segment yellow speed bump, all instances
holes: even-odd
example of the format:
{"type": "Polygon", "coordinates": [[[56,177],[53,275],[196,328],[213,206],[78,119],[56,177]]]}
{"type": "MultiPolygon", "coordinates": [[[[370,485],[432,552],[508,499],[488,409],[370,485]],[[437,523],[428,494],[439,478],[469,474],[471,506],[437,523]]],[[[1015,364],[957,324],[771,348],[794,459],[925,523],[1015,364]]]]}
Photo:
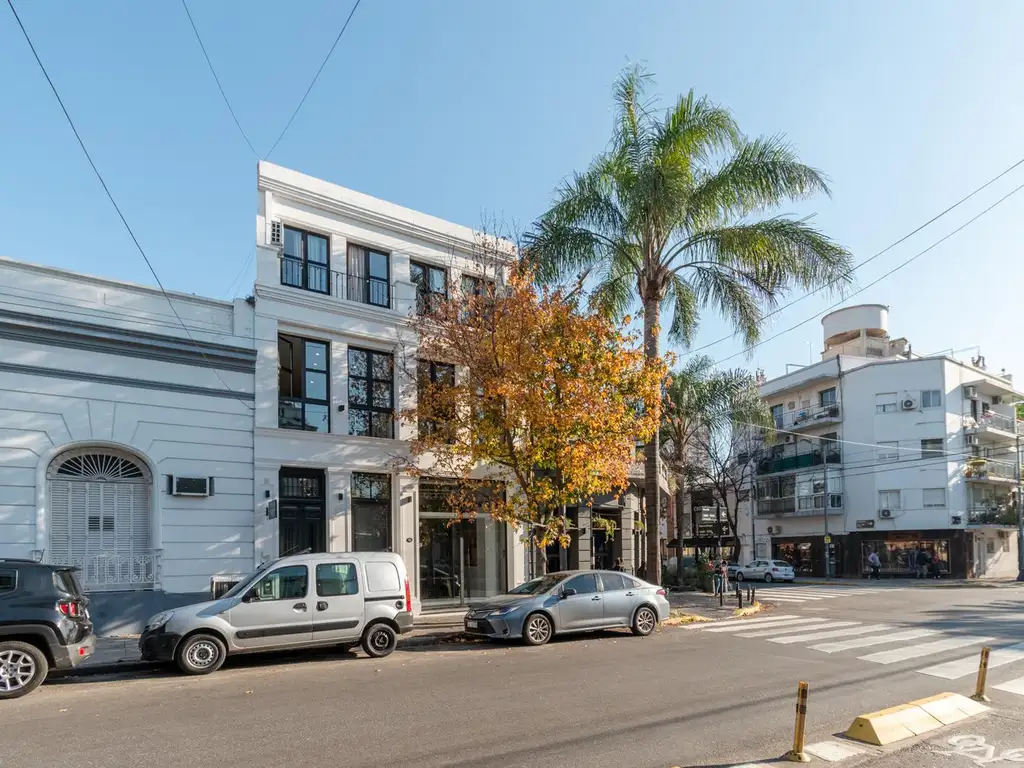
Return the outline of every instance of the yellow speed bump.
{"type": "Polygon", "coordinates": [[[875,745],[884,746],[900,740],[923,734],[962,720],[987,710],[987,708],[961,695],[950,693],[944,693],[939,695],[882,710],[857,717],[845,734],[848,738],[875,745]]]}

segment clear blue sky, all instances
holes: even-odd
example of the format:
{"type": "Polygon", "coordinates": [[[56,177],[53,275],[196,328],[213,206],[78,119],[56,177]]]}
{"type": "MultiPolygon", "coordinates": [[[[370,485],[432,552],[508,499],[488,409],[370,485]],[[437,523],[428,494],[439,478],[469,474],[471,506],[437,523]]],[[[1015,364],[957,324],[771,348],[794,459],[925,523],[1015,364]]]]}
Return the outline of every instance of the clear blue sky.
{"type": "MultiPolygon", "coordinates": [[[[353,22],[272,161],[471,227],[492,215],[525,226],[544,210],[558,181],[604,148],[611,130],[611,84],[628,60],[644,60],[657,77],[656,92],[666,99],[691,88],[729,106],[748,135],[785,132],[806,160],[829,174],[835,195],[795,210],[816,212],[819,225],[864,260],[1024,155],[1024,45],[1024,2],[608,2],[363,0],[353,22]]],[[[19,12],[94,157],[168,288],[218,297],[248,293],[253,268],[235,292],[228,289],[254,247],[255,161],[225,109],[178,0],[67,3],[54,0],[17,0],[19,12]]],[[[147,284],[153,281],[84,160],[6,5],[0,4],[0,255],[147,284]]],[[[1024,375],[1024,347],[1020,333],[1020,246],[1015,225],[1024,213],[1024,191],[957,236],[855,300],[890,304],[893,335],[907,335],[919,353],[981,344],[990,366],[1024,375]]],[[[237,114],[260,153],[268,151],[352,7],[349,0],[191,0],[190,8],[237,114]]],[[[1024,166],[973,201],[857,273],[861,286],[929,244],[1024,180],[1024,166]]],[[[764,367],[771,377],[821,349],[821,325],[816,320],[728,364],[764,367]]],[[[814,296],[773,319],[768,335],[829,306],[814,296]]],[[[728,328],[708,314],[696,346],[720,338],[728,328]]],[[[718,359],[742,349],[731,339],[707,351],[718,359]]]]}

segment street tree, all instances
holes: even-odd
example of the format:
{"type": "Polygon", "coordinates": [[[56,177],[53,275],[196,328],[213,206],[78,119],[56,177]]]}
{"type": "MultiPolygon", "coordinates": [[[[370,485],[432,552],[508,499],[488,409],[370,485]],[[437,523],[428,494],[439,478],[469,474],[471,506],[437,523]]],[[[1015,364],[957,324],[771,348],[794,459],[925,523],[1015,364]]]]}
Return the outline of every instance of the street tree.
{"type": "MultiPolygon", "coordinates": [[[[765,315],[789,289],[841,288],[851,280],[851,254],[802,218],[770,214],[782,204],[830,193],[824,175],[799,161],[795,150],[781,137],[747,139],[728,110],[690,91],[660,117],[644,95],[650,76],[638,65],[623,73],[615,89],[616,122],[609,149],[595,158],[589,169],[563,182],[553,205],[535,224],[525,243],[540,280],[580,275],[592,280],[594,305],[621,317],[637,303],[642,307],[644,351],[650,360],[658,358],[662,308],[670,312],[668,341],[689,345],[697,329],[700,311],[709,308],[719,311],[749,345],[758,339],[765,315]]],[[[660,442],[657,434],[644,446],[649,575],[660,580],[658,506],[660,442]]]]}
{"type": "MultiPolygon", "coordinates": [[[[677,516],[677,537],[682,547],[683,531],[682,511],[686,492],[696,484],[711,484],[716,499],[725,499],[727,489],[738,490],[751,480],[750,468],[755,451],[746,443],[764,429],[771,435],[773,424],[770,412],[760,398],[755,377],[743,369],[717,369],[709,356],[694,356],[673,373],[664,393],[662,419],[660,429],[662,456],[674,480],[677,516]]],[[[730,526],[733,536],[737,536],[734,505],[730,526]]]]}
{"type": "Polygon", "coordinates": [[[658,401],[667,370],[663,361],[646,359],[638,332],[629,332],[627,323],[587,308],[578,289],[539,287],[530,270],[517,263],[503,282],[450,287],[448,300],[437,302],[414,322],[420,341],[416,354],[417,404],[401,413],[404,420],[417,424],[418,436],[411,445],[412,471],[451,478],[455,488],[448,500],[455,518],[474,515],[482,507],[500,521],[523,527],[540,549],[557,540],[568,547],[570,526],[565,507],[581,505],[596,495],[620,494],[627,488],[629,468],[636,462],[636,441],[650,438],[658,424],[658,401]],[[505,492],[480,496],[480,486],[502,486],[505,492]]]}

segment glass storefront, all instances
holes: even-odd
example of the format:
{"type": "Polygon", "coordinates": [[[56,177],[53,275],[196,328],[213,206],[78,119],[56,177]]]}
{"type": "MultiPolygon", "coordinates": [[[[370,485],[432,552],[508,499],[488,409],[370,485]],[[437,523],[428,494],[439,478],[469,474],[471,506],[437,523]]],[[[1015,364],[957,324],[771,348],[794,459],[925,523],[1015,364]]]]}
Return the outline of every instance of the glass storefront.
{"type": "Polygon", "coordinates": [[[504,524],[495,522],[488,513],[479,513],[473,518],[456,519],[446,501],[453,487],[445,482],[421,480],[419,484],[419,577],[420,597],[426,606],[462,605],[469,601],[502,593],[507,590],[506,528],[504,524]]]}
{"type": "Polygon", "coordinates": [[[872,551],[877,552],[881,563],[880,574],[899,575],[915,575],[917,554],[922,550],[933,557],[938,556],[940,574],[948,574],[950,565],[950,543],[948,539],[937,540],[863,541],[861,548],[861,573],[870,573],[868,558],[872,551]]]}
{"type": "Polygon", "coordinates": [[[794,542],[776,543],[774,549],[774,559],[784,560],[792,565],[797,575],[809,575],[823,572],[823,565],[821,561],[820,554],[810,541],[794,542]]]}

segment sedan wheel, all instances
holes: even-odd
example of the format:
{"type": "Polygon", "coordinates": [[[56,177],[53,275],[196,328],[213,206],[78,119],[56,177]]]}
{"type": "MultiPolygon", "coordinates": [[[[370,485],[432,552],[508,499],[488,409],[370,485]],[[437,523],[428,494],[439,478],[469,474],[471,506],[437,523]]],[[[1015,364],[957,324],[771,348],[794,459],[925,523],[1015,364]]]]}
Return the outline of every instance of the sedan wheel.
{"type": "Polygon", "coordinates": [[[639,636],[646,636],[652,633],[657,624],[657,616],[653,610],[647,606],[643,606],[637,610],[634,618],[632,628],[633,634],[639,636]]]}
{"type": "Polygon", "coordinates": [[[766,573],[764,577],[765,584],[766,583],[770,583],[773,581],[773,577],[770,573],[766,573]]]}
{"type": "Polygon", "coordinates": [[[734,576],[734,581],[743,581],[745,577],[744,576],[742,572],[738,571],[737,571],[734,576]]]}
{"type": "Polygon", "coordinates": [[[523,640],[529,645],[538,646],[547,643],[553,635],[553,627],[550,619],[543,614],[537,613],[529,616],[525,622],[523,632],[523,640]]]}

